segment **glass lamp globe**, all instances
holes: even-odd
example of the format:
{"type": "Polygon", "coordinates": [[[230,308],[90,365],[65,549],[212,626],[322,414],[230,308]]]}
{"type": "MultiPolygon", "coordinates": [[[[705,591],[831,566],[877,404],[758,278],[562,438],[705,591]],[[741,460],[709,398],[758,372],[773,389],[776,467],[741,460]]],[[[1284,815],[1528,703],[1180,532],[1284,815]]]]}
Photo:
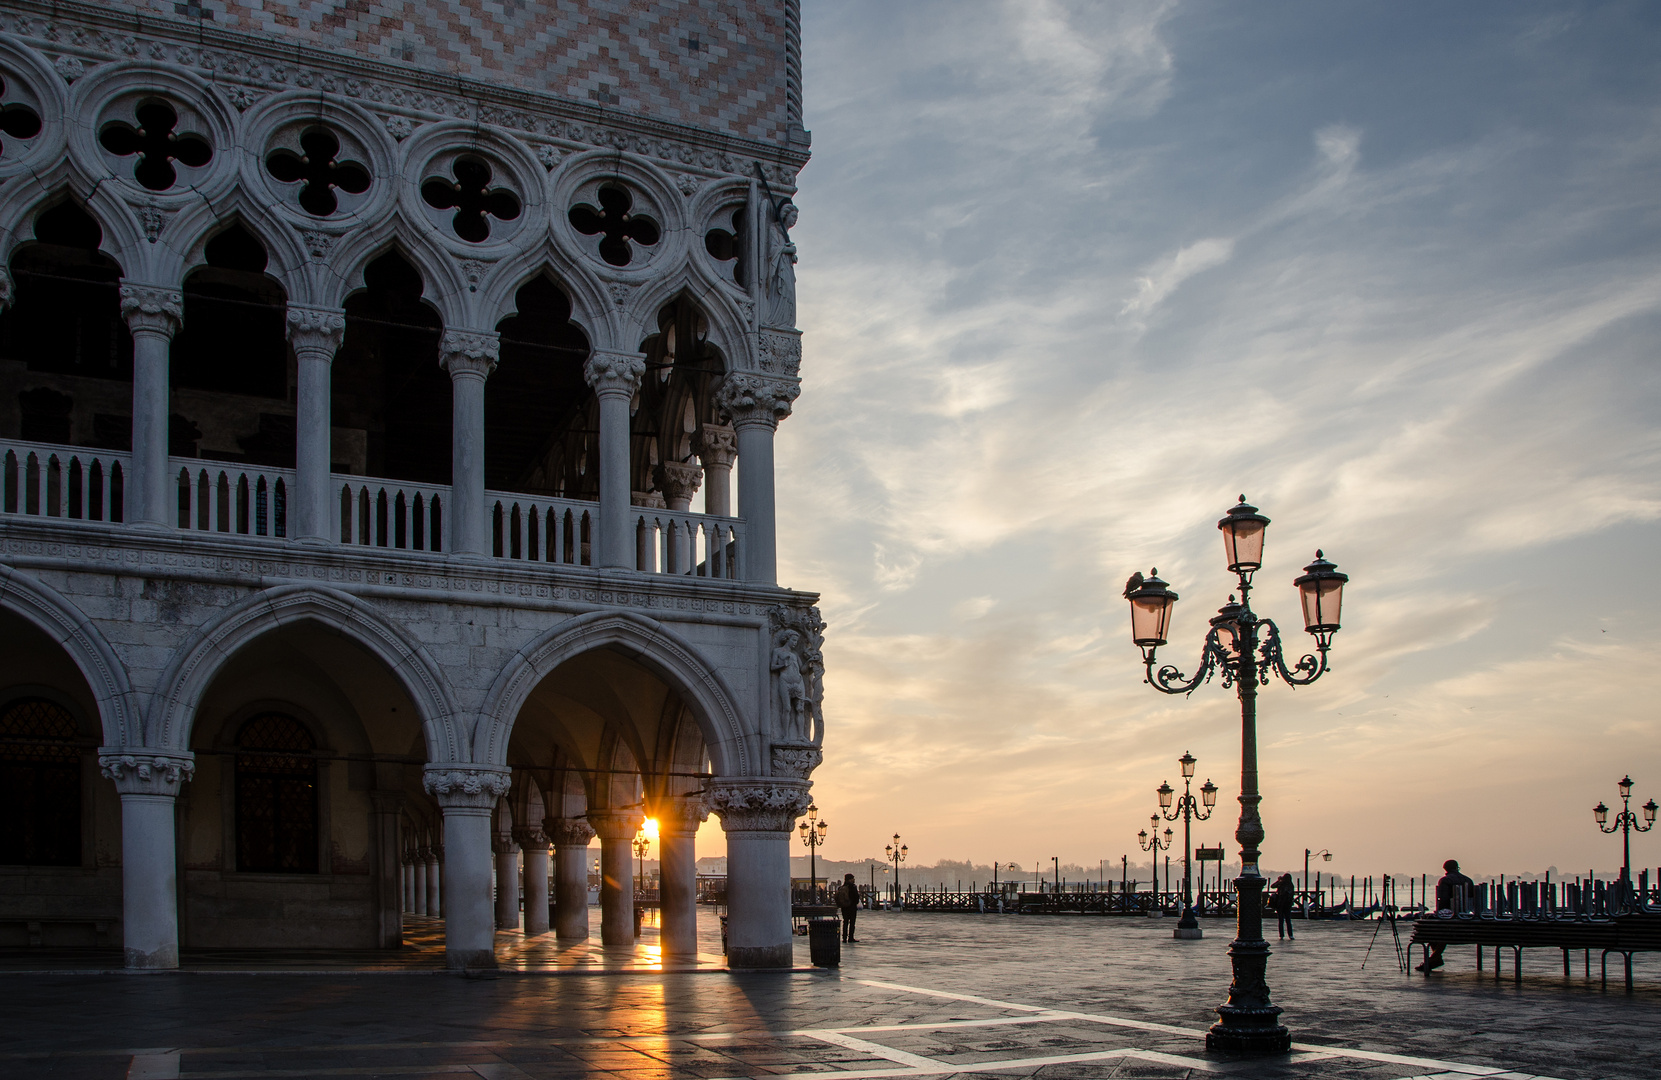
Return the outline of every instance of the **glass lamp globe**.
{"type": "Polygon", "coordinates": [[[1217,523],[1223,534],[1228,571],[1240,573],[1250,573],[1260,568],[1266,529],[1271,520],[1257,512],[1257,508],[1246,503],[1243,494],[1238,504],[1229,510],[1228,514],[1217,523]]]}

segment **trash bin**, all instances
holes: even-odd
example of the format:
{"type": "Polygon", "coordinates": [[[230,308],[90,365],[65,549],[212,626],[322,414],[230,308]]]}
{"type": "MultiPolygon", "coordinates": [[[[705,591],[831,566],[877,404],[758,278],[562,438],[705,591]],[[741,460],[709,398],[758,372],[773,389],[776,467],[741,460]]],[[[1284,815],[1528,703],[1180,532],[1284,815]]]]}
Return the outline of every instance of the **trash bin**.
{"type": "Polygon", "coordinates": [[[840,959],[840,920],[835,917],[815,917],[808,920],[810,952],[811,963],[818,967],[839,967],[840,959]]]}

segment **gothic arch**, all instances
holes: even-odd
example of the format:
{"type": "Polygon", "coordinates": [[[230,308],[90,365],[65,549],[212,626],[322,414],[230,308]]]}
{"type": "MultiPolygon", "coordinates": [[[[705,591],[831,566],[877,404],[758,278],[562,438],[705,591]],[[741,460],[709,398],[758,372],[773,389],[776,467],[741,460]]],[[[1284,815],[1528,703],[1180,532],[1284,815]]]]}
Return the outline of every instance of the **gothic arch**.
{"type": "Polygon", "coordinates": [[[245,645],[273,630],[305,621],[320,624],[362,646],[388,666],[418,708],[428,755],[431,761],[466,761],[468,742],[462,720],[440,669],[418,644],[405,638],[391,621],[362,600],[342,592],[311,585],[284,585],[265,590],[242,601],[209,626],[197,629],[179,650],[158,684],[150,710],[151,745],[185,750],[189,745],[196,709],[221,667],[245,645]]]}
{"type": "Polygon", "coordinates": [[[536,276],[545,275],[558,286],[571,303],[572,319],[588,337],[592,348],[606,350],[620,347],[613,344],[618,329],[615,308],[603,283],[589,270],[548,242],[506,258],[485,273],[473,302],[476,326],[493,327],[506,318],[518,313],[516,295],[522,287],[536,276]]]}
{"type": "Polygon", "coordinates": [[[0,605],[20,615],[46,633],[63,648],[82,673],[96,701],[105,746],[115,748],[143,744],[142,719],[138,695],[133,691],[124,666],[100,631],[71,602],[50,587],[4,564],[0,564],[0,605]]]}
{"type": "Polygon", "coordinates": [[[538,684],[562,664],[585,653],[608,646],[620,650],[655,673],[684,698],[702,730],[716,775],[739,776],[756,773],[746,726],[732,694],[718,672],[690,644],[661,623],[633,612],[591,612],[556,625],[522,648],[497,678],[487,695],[473,743],[473,761],[488,764],[505,764],[509,737],[521,709],[538,684]]]}
{"type": "Polygon", "coordinates": [[[634,292],[620,316],[623,321],[623,351],[635,352],[646,338],[659,332],[658,314],[667,304],[684,297],[696,304],[709,323],[708,341],[722,353],[729,371],[752,368],[749,319],[726,285],[719,282],[703,266],[684,264],[679,272],[651,280],[634,292]]]}
{"type": "Polygon", "coordinates": [[[183,283],[195,271],[208,265],[205,250],[211,240],[233,226],[240,225],[263,245],[270,261],[264,272],[282,285],[290,303],[309,304],[314,285],[306,253],[288,227],[267,209],[259,206],[239,187],[212,207],[204,203],[181,212],[169,225],[161,240],[171,242],[179,262],[163,280],[183,283]]]}
{"type": "Polygon", "coordinates": [[[422,300],[438,313],[445,328],[465,328],[469,326],[466,300],[467,286],[454,259],[408,224],[398,212],[390,212],[378,221],[339,238],[326,252],[327,266],[314,293],[318,307],[341,308],[347,296],[365,287],[364,271],[372,262],[393,248],[421,273],[423,284],[422,300]]]}

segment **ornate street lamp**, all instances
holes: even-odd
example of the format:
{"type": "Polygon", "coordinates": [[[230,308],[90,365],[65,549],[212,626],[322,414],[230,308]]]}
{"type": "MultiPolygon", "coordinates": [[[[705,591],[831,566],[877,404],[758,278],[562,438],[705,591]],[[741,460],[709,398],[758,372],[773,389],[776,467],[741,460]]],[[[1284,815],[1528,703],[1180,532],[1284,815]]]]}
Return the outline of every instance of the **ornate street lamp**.
{"type": "Polygon", "coordinates": [[[1617,785],[1624,808],[1616,816],[1614,824],[1608,824],[1609,809],[1600,801],[1593,809],[1595,820],[1602,833],[1611,834],[1619,830],[1623,836],[1623,862],[1621,876],[1623,894],[1630,897],[1631,889],[1630,864],[1630,831],[1648,832],[1654,825],[1659,807],[1652,798],[1640,808],[1644,815],[1644,824],[1640,825],[1630,806],[1633,782],[1628,774],[1617,785]]]}
{"type": "Polygon", "coordinates": [[[635,890],[637,894],[644,891],[644,857],[649,852],[650,840],[643,825],[631,842],[637,858],[638,869],[636,877],[635,890]]]}
{"type": "Polygon", "coordinates": [[[1191,820],[1207,820],[1212,813],[1218,789],[1208,779],[1201,789],[1203,811],[1191,792],[1191,781],[1198,761],[1186,750],[1179,762],[1184,783],[1184,793],[1173,808],[1174,789],[1165,781],[1157,790],[1161,811],[1166,820],[1173,821],[1182,818],[1184,825],[1184,871],[1183,912],[1172,935],[1178,939],[1200,939],[1203,935],[1192,909],[1191,832],[1191,820]]]}
{"type": "Polygon", "coordinates": [[[892,843],[885,848],[888,859],[894,866],[894,891],[895,903],[899,904],[900,892],[900,865],[906,860],[908,853],[908,846],[901,843],[901,834],[895,833],[892,839],[892,843]]]}
{"type": "Polygon", "coordinates": [[[810,895],[816,904],[818,900],[816,874],[816,848],[823,845],[828,831],[828,823],[819,819],[816,805],[811,804],[807,810],[807,820],[800,823],[798,827],[802,842],[810,851],[810,895]]]}
{"type": "Polygon", "coordinates": [[[1300,593],[1306,629],[1316,640],[1316,651],[1288,667],[1277,625],[1254,614],[1249,602],[1253,574],[1261,567],[1267,519],[1242,498],[1217,525],[1223,535],[1227,568],[1237,575],[1239,601],[1232,598],[1212,619],[1195,676],[1188,678],[1172,665],[1157,667],[1156,650],[1167,642],[1176,594],[1154,572],[1147,578],[1134,574],[1124,592],[1131,605],[1132,637],[1143,652],[1147,682],[1164,694],[1189,694],[1220,671],[1224,687],[1235,687],[1241,705],[1242,747],[1241,813],[1235,837],[1241,845],[1242,870],[1235,882],[1238,904],[1237,937],[1230,947],[1233,976],[1227,1001],[1218,1007],[1219,1021],[1207,1032],[1207,1048],[1236,1054],[1288,1052],[1291,1033],[1277,1021],[1282,1010],[1272,1003],[1266,977],[1269,948],[1262,936],[1262,893],[1266,884],[1257,867],[1264,833],[1260,816],[1256,737],[1256,698],[1258,685],[1267,683],[1271,672],[1293,687],[1312,683],[1328,670],[1327,655],[1340,621],[1343,586],[1349,579],[1320,553],[1294,582],[1300,593]]]}
{"type": "MultiPolygon", "coordinates": [[[[1159,884],[1159,874],[1158,859],[1160,851],[1170,849],[1174,834],[1170,828],[1165,829],[1162,841],[1158,829],[1160,818],[1157,813],[1149,817],[1153,833],[1151,839],[1147,830],[1139,831],[1139,843],[1144,851],[1153,852],[1154,896],[1155,904],[1162,910],[1163,906],[1159,884]]],[[[1167,890],[1169,885],[1167,869],[1167,890]]]]}

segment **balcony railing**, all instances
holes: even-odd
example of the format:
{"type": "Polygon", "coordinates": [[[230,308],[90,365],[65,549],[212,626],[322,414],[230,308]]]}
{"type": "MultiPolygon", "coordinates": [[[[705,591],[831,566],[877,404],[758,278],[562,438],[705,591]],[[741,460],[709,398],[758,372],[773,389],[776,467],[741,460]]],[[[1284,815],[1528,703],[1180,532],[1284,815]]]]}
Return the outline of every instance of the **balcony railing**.
{"type": "MultiPolygon", "coordinates": [[[[129,453],[7,439],[0,442],[0,520],[12,515],[122,524],[127,518],[125,490],[132,466],[129,453]]],[[[292,504],[298,481],[294,470],[176,457],[168,461],[177,491],[175,524],[180,531],[285,539],[293,535],[292,504]]],[[[343,546],[440,553],[452,550],[447,516],[452,509],[451,488],[332,473],[333,534],[343,546]]],[[[491,555],[502,560],[592,566],[599,560],[599,503],[490,490],[485,496],[491,555]]],[[[655,574],[741,580],[745,577],[742,519],[632,506],[627,520],[636,538],[636,570],[655,574]]]]}

